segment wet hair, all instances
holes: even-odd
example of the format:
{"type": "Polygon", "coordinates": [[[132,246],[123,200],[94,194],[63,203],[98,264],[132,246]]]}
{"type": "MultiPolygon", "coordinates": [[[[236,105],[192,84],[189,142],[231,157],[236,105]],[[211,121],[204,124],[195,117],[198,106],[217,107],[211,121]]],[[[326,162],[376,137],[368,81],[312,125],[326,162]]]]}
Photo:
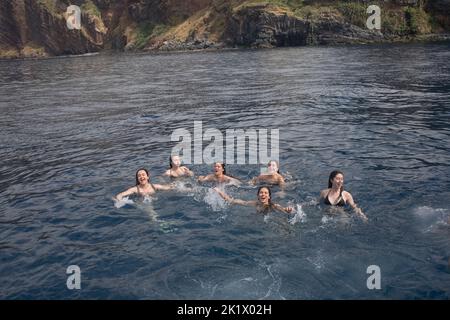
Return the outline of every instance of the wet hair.
{"type": "Polygon", "coordinates": [[[225,174],[226,176],[226,171],[225,164],[220,162],[215,162],[215,164],[214,165],[218,163],[222,166],[224,176],[225,174]]]}
{"type": "Polygon", "coordinates": [[[148,177],[149,177],[149,173],[147,169],[143,168],[141,168],[137,170],[136,173],[136,185],[139,185],[138,175],[139,171],[145,171],[148,177]]]}
{"type": "Polygon", "coordinates": [[[272,206],[272,199],[271,190],[269,186],[262,186],[258,188],[257,195],[259,198],[259,194],[262,188],[263,190],[264,188],[268,190],[269,196],[269,205],[272,206]]]}
{"type": "MultiPolygon", "coordinates": [[[[340,175],[344,176],[344,173],[342,171],[338,170],[335,170],[331,172],[328,180],[328,188],[332,188],[332,181],[338,174],[342,174],[340,175]]],[[[343,189],[343,187],[341,187],[341,192],[343,189]]]]}
{"type": "Polygon", "coordinates": [[[280,174],[279,165],[278,161],[274,160],[270,160],[268,163],[268,165],[269,167],[271,162],[275,162],[276,163],[278,168],[277,173],[280,174]]]}
{"type": "Polygon", "coordinates": [[[170,168],[173,168],[173,162],[172,158],[175,156],[176,156],[180,157],[177,155],[170,155],[169,158],[169,162],[170,168]]]}

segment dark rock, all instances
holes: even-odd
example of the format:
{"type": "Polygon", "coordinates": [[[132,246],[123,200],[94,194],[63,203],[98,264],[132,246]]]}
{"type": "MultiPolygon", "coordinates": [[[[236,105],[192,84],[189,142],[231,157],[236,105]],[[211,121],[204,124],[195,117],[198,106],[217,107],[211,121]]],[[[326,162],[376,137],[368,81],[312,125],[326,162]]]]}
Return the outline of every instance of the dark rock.
{"type": "Polygon", "coordinates": [[[312,21],[302,19],[284,14],[277,14],[267,11],[264,6],[245,8],[236,13],[230,20],[227,28],[225,37],[228,45],[233,45],[255,47],[266,47],[297,46],[311,44],[326,44],[349,43],[374,42],[385,40],[384,35],[377,31],[366,30],[331,17],[324,17],[318,20],[312,21]]]}
{"type": "Polygon", "coordinates": [[[241,10],[230,18],[225,34],[226,42],[231,45],[258,47],[291,46],[307,44],[309,24],[305,21],[286,15],[278,15],[265,11],[263,7],[252,7],[241,10]]]}
{"type": "Polygon", "coordinates": [[[15,1],[1,1],[0,20],[0,30],[2,30],[0,40],[0,48],[15,48],[17,56],[27,56],[28,48],[34,48],[41,51],[41,55],[79,54],[98,51],[102,48],[103,40],[103,34],[96,30],[95,20],[82,13],[82,19],[83,31],[79,30],[69,30],[66,25],[66,21],[62,14],[65,12],[65,6],[57,6],[58,15],[48,11],[46,7],[33,0],[17,0],[15,1]]]}

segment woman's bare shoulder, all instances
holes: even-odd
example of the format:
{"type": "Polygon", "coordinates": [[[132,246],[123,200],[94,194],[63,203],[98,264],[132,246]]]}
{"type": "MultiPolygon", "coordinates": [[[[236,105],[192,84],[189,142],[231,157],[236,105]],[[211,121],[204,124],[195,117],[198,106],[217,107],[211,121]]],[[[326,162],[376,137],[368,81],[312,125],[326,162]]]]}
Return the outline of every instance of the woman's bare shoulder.
{"type": "Polygon", "coordinates": [[[349,199],[353,199],[353,198],[350,192],[344,190],[342,193],[343,197],[346,201],[349,199]]]}

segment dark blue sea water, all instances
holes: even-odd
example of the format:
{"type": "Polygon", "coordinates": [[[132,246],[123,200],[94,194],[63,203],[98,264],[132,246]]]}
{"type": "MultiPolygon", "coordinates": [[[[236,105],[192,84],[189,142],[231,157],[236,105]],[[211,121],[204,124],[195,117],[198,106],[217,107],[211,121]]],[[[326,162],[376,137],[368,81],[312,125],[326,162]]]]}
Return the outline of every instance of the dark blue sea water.
{"type": "MultiPolygon", "coordinates": [[[[121,54],[0,62],[0,299],[431,299],[449,299],[450,293],[450,44],[406,44],[396,45],[298,48],[252,51],[154,54],[121,54]],[[202,121],[204,129],[280,129],[280,166],[289,183],[284,197],[274,196],[276,202],[302,209],[295,219],[276,212],[263,217],[252,208],[225,205],[207,186],[196,186],[189,192],[159,192],[150,204],[136,204],[115,208],[112,196],[134,185],[134,173],[140,167],[149,167],[153,182],[165,182],[160,176],[167,168],[173,130],[183,128],[193,133],[194,121],[202,121]],[[329,172],[337,168],[344,171],[346,188],[369,218],[367,225],[357,218],[328,217],[324,207],[315,203],[321,189],[326,189],[329,172]],[[81,270],[81,290],[68,290],[66,267],[77,264],[81,270]],[[373,264],[381,269],[381,289],[368,290],[366,269],[373,264]]],[[[234,176],[247,181],[259,173],[260,165],[230,165],[226,169],[234,176]]],[[[255,187],[226,188],[233,197],[255,200],[255,187]]],[[[189,165],[197,175],[211,172],[211,165],[189,165]]]]}

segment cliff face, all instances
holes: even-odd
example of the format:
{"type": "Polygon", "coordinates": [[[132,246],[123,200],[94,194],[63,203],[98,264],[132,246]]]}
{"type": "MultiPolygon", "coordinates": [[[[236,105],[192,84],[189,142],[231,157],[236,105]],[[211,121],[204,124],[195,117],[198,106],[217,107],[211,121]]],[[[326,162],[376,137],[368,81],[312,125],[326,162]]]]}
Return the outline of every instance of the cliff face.
{"type": "Polygon", "coordinates": [[[438,25],[442,26],[446,31],[450,30],[450,0],[438,0],[436,1],[428,1],[427,6],[427,10],[432,13],[432,17],[438,25]]]}
{"type": "Polygon", "coordinates": [[[349,43],[382,41],[383,35],[377,31],[370,31],[346,22],[343,18],[338,15],[328,13],[314,19],[300,18],[283,11],[275,12],[264,6],[243,8],[232,16],[225,34],[226,42],[231,45],[235,44],[244,46],[257,47],[267,47],[296,46],[314,44],[326,44],[349,43]]]}
{"type": "Polygon", "coordinates": [[[302,6],[292,8],[275,6],[268,4],[241,6],[232,16],[227,26],[224,36],[225,41],[230,45],[240,45],[254,47],[270,47],[318,44],[341,44],[395,41],[408,41],[416,39],[448,39],[447,33],[450,29],[450,0],[437,1],[403,0],[387,1],[379,3],[382,12],[381,16],[382,26],[381,30],[369,30],[366,26],[368,3],[373,4],[377,1],[339,1],[311,0],[302,2],[302,6]]]}
{"type": "Polygon", "coordinates": [[[370,1],[370,4],[378,4],[382,10],[382,27],[380,31],[367,29],[365,23],[368,16],[366,12],[369,1],[282,0],[263,1],[259,0],[10,0],[0,0],[0,57],[35,57],[94,52],[107,49],[144,50],[177,50],[215,48],[240,46],[259,47],[293,46],[314,44],[359,43],[390,41],[402,41],[433,36],[440,38],[450,30],[450,0],[414,0],[370,1]],[[81,7],[81,30],[69,30],[66,25],[65,11],[70,3],[81,7]]]}
{"type": "Polygon", "coordinates": [[[234,14],[228,22],[227,29],[224,35],[227,43],[245,46],[258,47],[287,46],[305,45],[310,42],[309,35],[311,26],[308,22],[301,20],[289,15],[285,12],[279,13],[271,12],[264,6],[256,6],[239,10],[234,14]]]}
{"type": "Polygon", "coordinates": [[[66,25],[66,21],[63,15],[67,6],[63,3],[54,2],[55,7],[47,7],[41,4],[41,2],[33,0],[0,1],[0,55],[13,57],[22,56],[43,56],[69,54],[78,54],[98,51],[103,47],[106,31],[101,19],[86,12],[82,14],[82,30],[69,30],[66,25]]]}

